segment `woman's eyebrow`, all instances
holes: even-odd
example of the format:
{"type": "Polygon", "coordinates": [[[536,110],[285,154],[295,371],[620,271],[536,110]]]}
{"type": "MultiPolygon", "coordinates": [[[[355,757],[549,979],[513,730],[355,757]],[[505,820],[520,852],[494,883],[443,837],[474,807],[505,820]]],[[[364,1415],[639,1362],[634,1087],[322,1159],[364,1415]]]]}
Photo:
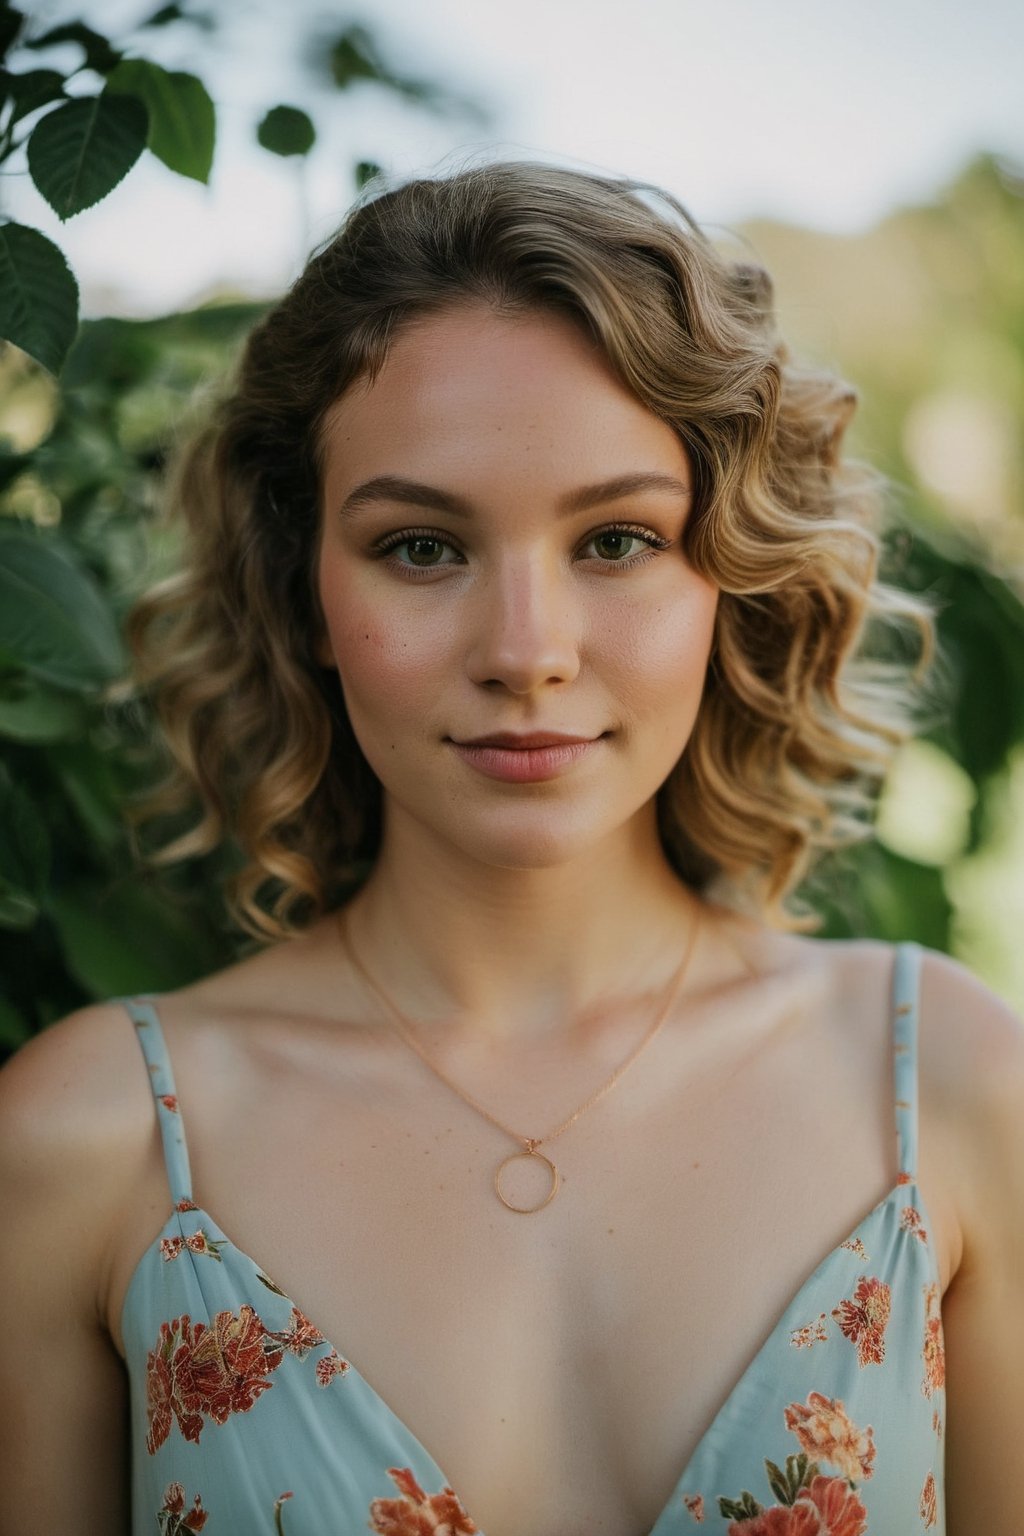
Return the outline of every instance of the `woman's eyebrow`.
{"type": "MultiPolygon", "coordinates": [[[[346,498],[340,509],[341,516],[349,516],[376,502],[397,502],[420,506],[466,518],[474,516],[474,508],[469,501],[453,492],[399,476],[382,475],[373,478],[356,487],[346,498]]],[[[635,472],[575,490],[561,499],[558,506],[558,516],[568,516],[602,503],[613,501],[644,491],[665,491],[677,496],[690,496],[691,489],[680,479],[662,472],[635,472]]]]}

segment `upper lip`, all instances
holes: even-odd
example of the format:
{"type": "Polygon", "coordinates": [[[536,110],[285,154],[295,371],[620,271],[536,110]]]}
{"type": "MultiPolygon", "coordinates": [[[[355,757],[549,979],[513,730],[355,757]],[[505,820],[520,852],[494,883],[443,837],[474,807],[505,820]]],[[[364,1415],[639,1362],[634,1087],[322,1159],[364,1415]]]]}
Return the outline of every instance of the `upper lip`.
{"type": "Polygon", "coordinates": [[[534,748],[591,741],[596,738],[556,732],[539,732],[520,734],[505,732],[498,732],[455,743],[466,745],[503,747],[517,749],[534,748]]]}

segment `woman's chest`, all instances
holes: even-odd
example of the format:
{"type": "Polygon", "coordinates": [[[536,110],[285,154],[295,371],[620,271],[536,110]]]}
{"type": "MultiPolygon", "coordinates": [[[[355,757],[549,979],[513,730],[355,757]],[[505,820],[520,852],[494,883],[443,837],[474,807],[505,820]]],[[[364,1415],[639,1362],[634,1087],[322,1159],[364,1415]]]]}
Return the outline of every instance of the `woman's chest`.
{"type": "MultiPolygon", "coordinates": [[[[194,1195],[238,1248],[256,1260],[428,1450],[486,1536],[529,1530],[541,1536],[641,1536],[653,1526],[716,1413],[809,1273],[886,1193],[896,1174],[886,1094],[870,1069],[855,1086],[828,1068],[835,1055],[826,1036],[803,1020],[738,1035],[733,1051],[664,1051],[653,1071],[615,1101],[610,1097],[542,1147],[560,1168],[556,1198],[534,1214],[513,1213],[496,1197],[494,1171],[516,1145],[417,1064],[384,1086],[369,1068],[344,1087],[334,1077],[255,1057],[231,1075],[206,1076],[181,1042],[177,1089],[194,1173],[194,1195]],[[807,1077],[821,1090],[808,1105],[807,1077]]],[[[112,1284],[114,1313],[153,1213],[140,1216],[112,1284]]],[[[533,1136],[558,1123],[549,1085],[542,1123],[522,1127],[533,1136]]],[[[156,1159],[144,1197],[159,1200],[163,1167],[156,1159]]]]}

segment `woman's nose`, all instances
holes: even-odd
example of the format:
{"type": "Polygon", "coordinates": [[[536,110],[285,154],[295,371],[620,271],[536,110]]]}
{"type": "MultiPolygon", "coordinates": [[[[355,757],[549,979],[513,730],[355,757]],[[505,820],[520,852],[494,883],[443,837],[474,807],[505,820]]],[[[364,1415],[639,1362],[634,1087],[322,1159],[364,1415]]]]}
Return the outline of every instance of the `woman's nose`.
{"type": "Polygon", "coordinates": [[[500,682],[514,692],[525,692],[551,681],[569,681],[579,672],[583,614],[565,574],[557,570],[549,556],[522,554],[504,561],[479,587],[465,619],[470,628],[468,665],[473,680],[484,684],[500,682]]]}

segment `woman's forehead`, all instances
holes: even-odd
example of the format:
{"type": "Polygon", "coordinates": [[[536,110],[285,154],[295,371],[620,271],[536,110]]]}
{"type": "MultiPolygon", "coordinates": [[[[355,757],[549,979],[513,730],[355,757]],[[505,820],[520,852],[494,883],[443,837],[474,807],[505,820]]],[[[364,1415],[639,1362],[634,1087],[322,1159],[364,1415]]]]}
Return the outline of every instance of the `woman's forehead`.
{"type": "Polygon", "coordinates": [[[456,463],[466,474],[487,473],[513,461],[520,474],[527,474],[533,461],[567,462],[577,479],[590,468],[590,480],[643,469],[683,473],[688,465],[679,436],[620,381],[599,349],[572,323],[555,314],[508,318],[477,309],[418,321],[408,334],[400,333],[373,384],[354,385],[325,414],[322,437],[325,462],[342,457],[354,479],[382,473],[429,477],[456,463]]]}

